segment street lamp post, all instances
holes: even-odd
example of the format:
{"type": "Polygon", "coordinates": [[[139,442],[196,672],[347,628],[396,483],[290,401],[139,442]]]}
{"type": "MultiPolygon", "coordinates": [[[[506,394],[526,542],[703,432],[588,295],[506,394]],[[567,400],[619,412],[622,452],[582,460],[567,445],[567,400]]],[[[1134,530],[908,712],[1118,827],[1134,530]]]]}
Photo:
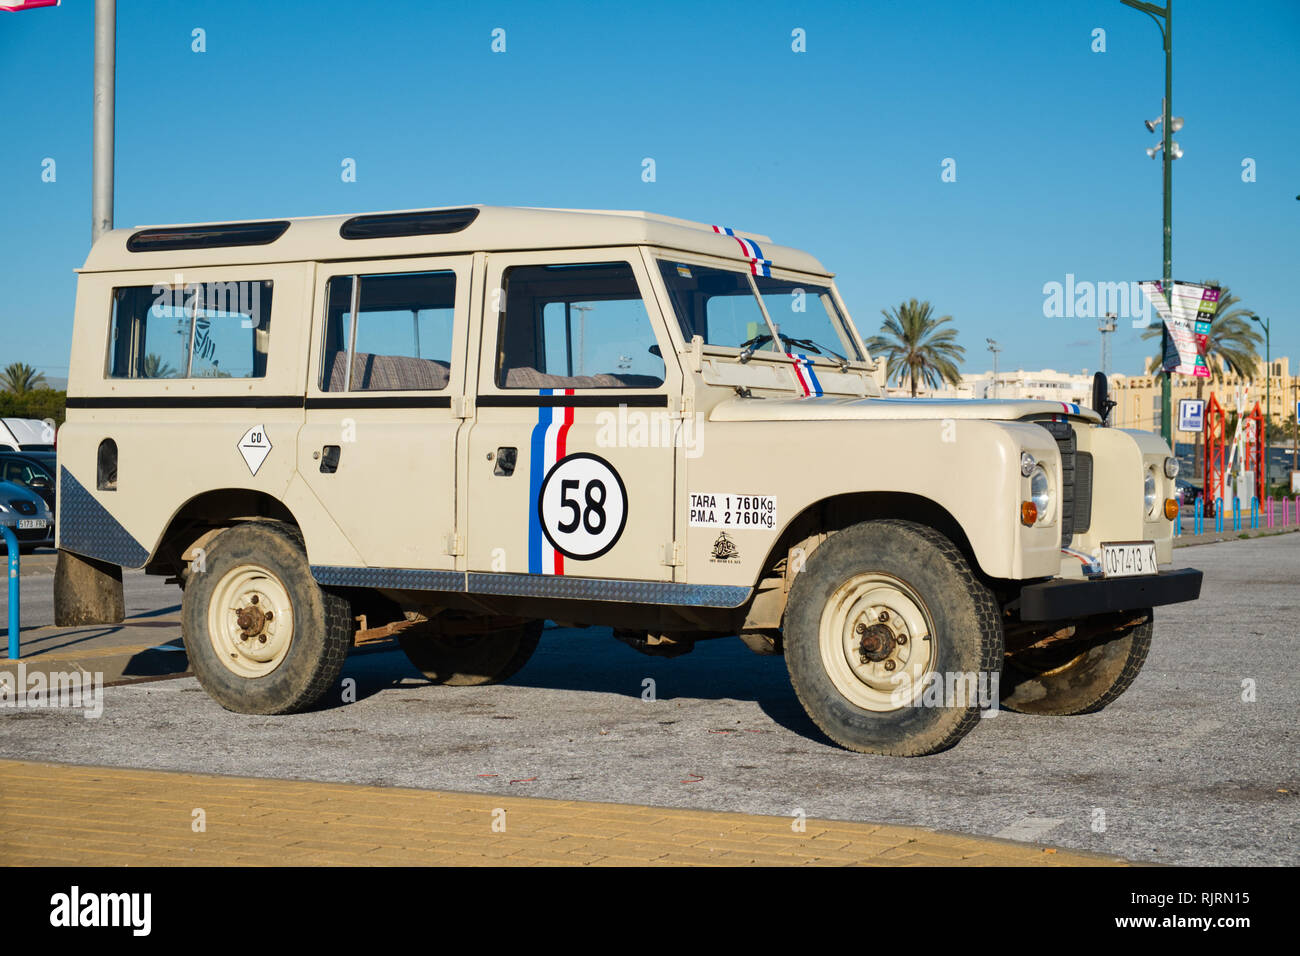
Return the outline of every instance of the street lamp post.
{"type": "Polygon", "coordinates": [[[991,338],[986,338],[987,346],[993,357],[993,374],[992,389],[996,391],[998,370],[998,354],[1001,350],[1001,346],[996,341],[991,338]]]}
{"type": "MultiPolygon", "coordinates": [[[[1167,0],[1164,7],[1140,0],[1120,0],[1124,4],[1147,14],[1154,20],[1161,31],[1165,56],[1165,92],[1161,125],[1163,134],[1161,147],[1163,168],[1163,286],[1167,303],[1171,309],[1172,283],[1172,162],[1177,156],[1172,138],[1172,0],[1167,0]]],[[[1164,370],[1161,380],[1161,430],[1163,439],[1172,446],[1171,373],[1164,370]]],[[[1162,329],[1162,359],[1168,348],[1168,326],[1162,329]]],[[[1147,152],[1154,157],[1154,151],[1147,152]]]]}

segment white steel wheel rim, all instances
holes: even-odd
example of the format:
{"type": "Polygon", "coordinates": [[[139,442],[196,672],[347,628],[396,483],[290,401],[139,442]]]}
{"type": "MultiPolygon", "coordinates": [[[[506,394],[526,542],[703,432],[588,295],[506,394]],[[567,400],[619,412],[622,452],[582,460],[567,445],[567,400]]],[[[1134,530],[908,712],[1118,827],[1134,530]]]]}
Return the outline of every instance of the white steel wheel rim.
{"type": "Polygon", "coordinates": [[[863,709],[881,713],[895,711],[912,704],[922,692],[935,655],[933,620],[920,596],[903,581],[885,573],[867,573],[854,576],[839,587],[827,602],[820,621],[819,640],[822,663],[834,687],[851,703],[863,709]],[[888,628],[888,653],[879,660],[863,660],[863,628],[888,628]]]}
{"type": "Polygon", "coordinates": [[[209,605],[208,628],[210,641],[219,660],[232,673],[245,678],[259,678],[271,673],[283,662],[292,642],[294,630],[293,610],[286,588],[272,572],[261,567],[246,566],[229,571],[216,585],[209,605]]]}

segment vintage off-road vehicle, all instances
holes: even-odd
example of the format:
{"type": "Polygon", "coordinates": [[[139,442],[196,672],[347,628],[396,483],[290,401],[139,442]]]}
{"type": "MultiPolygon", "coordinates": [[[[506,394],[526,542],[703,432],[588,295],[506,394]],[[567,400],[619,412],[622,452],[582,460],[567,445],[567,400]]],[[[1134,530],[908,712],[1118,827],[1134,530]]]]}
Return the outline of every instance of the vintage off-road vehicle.
{"type": "Polygon", "coordinates": [[[285,713],[312,706],[333,686],[356,635],[396,634],[412,662],[436,684],[479,684],[509,678],[536,648],[543,621],[604,626],[642,652],[674,656],[706,638],[738,636],[757,653],[784,653],[795,692],[825,735],[851,750],[912,756],[950,747],[997,705],[1030,714],[1083,714],[1111,703],[1132,683],[1150,647],[1153,607],[1199,596],[1200,571],[1158,569],[1170,560],[1176,462],[1156,435],[1108,428],[1093,409],[1049,402],[884,399],[869,355],[826,269],[809,255],[753,234],[643,213],[481,207],[301,219],[117,229],[97,241],[80,273],[66,422],[59,433],[58,545],[82,582],[127,566],[174,577],[183,588],[183,637],[198,680],[222,706],[244,713],[285,713]]]}

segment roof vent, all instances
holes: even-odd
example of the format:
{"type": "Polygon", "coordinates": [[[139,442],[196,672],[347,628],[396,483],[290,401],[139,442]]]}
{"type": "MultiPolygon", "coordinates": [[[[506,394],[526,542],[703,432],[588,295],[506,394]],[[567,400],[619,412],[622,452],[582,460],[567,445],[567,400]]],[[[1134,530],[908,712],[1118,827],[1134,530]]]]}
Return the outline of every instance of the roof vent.
{"type": "Polygon", "coordinates": [[[146,252],[260,245],[272,243],[281,237],[291,224],[287,220],[274,221],[144,229],[131,235],[126,244],[128,252],[146,252]]]}
{"type": "Polygon", "coordinates": [[[345,221],[340,228],[340,236],[345,239],[370,239],[442,234],[457,232],[465,229],[477,218],[479,210],[475,208],[391,213],[356,216],[345,221]]]}

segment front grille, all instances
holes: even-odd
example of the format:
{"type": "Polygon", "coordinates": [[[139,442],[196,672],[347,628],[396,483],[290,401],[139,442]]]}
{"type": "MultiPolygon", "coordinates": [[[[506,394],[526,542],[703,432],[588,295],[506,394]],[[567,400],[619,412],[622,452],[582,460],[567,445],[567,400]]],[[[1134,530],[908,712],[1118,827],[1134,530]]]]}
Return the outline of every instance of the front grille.
{"type": "MultiPolygon", "coordinates": [[[[1051,433],[1057,444],[1061,459],[1062,481],[1062,499],[1060,505],[1061,531],[1061,547],[1068,547],[1075,531],[1075,497],[1077,464],[1076,441],[1074,430],[1068,421],[1040,421],[1039,424],[1051,433]]],[[[1091,484],[1091,472],[1089,472],[1089,487],[1091,484]]]]}
{"type": "Polygon", "coordinates": [[[50,538],[52,533],[50,529],[16,529],[15,532],[16,537],[19,542],[39,542],[44,541],[50,538]]]}
{"type": "Polygon", "coordinates": [[[1074,507],[1074,533],[1079,534],[1085,533],[1090,529],[1093,482],[1093,456],[1087,452],[1078,452],[1076,456],[1074,507]]]}
{"type": "Polygon", "coordinates": [[[34,515],[38,512],[35,503],[22,499],[12,500],[9,503],[17,513],[29,516],[34,515]]]}

